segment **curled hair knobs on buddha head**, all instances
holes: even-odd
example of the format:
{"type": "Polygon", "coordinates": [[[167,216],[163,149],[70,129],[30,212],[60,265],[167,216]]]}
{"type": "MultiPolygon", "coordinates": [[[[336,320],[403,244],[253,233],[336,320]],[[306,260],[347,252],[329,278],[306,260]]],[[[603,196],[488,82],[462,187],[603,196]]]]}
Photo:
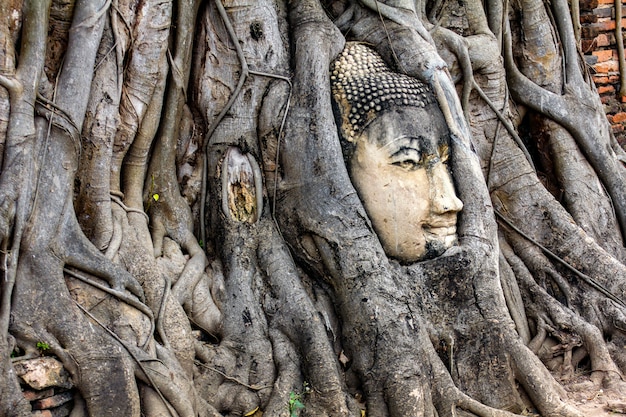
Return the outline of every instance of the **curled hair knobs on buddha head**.
{"type": "Polygon", "coordinates": [[[331,64],[331,85],[337,119],[343,139],[349,142],[354,142],[361,132],[380,112],[395,106],[404,106],[425,107],[436,102],[434,95],[429,87],[418,79],[392,71],[385,63],[378,53],[369,47],[361,43],[349,42],[341,53],[331,64]]]}

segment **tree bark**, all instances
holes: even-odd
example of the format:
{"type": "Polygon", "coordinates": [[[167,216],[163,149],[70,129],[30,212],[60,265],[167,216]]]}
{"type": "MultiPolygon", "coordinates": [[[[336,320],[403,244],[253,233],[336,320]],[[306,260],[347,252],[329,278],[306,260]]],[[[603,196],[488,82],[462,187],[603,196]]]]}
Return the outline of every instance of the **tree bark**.
{"type": "MultiPolygon", "coordinates": [[[[183,1],[161,0],[3,1],[0,12],[0,285],[0,415],[31,415],[12,365],[42,354],[36,344],[45,342],[71,375],[77,392],[72,415],[237,416],[508,416],[533,412],[545,416],[580,416],[564,389],[577,373],[587,373],[593,387],[617,395],[624,392],[626,305],[624,170],[600,102],[579,58],[570,10],[565,2],[418,2],[398,0],[183,1]],[[351,177],[340,118],[334,114],[331,64],[350,42],[364,43],[392,72],[417,79],[432,93],[449,132],[447,169],[463,207],[456,224],[457,242],[440,256],[411,263],[388,254],[351,177]]],[[[424,120],[404,122],[419,131],[424,120]]]]}

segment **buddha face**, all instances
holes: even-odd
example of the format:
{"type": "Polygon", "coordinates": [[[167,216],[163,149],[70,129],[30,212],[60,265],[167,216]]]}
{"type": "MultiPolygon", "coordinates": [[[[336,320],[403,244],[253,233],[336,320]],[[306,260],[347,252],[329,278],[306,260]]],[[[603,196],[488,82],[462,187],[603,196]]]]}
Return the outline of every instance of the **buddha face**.
{"type": "Polygon", "coordinates": [[[356,148],[349,164],[351,178],[387,255],[403,262],[414,262],[439,256],[456,242],[456,231],[457,213],[464,207],[457,197],[447,164],[448,154],[448,130],[440,110],[434,105],[426,108],[410,107],[392,108],[381,113],[367,126],[356,140],[356,148]]]}

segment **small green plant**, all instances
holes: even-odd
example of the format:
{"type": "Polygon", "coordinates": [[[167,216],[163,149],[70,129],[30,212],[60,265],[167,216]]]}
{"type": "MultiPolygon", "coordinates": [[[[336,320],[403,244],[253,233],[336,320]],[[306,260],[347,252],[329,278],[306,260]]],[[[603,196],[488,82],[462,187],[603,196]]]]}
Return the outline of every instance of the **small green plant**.
{"type": "Polygon", "coordinates": [[[20,349],[20,348],[16,346],[11,352],[10,357],[13,358],[17,358],[24,355],[24,351],[20,349]]]}
{"type": "Polygon", "coordinates": [[[149,199],[146,205],[145,211],[146,209],[146,211],[150,210],[152,203],[156,203],[160,200],[160,195],[156,192],[155,188],[155,184],[154,175],[152,175],[151,178],[151,183],[149,189],[149,199]]]}
{"type": "Polygon", "coordinates": [[[50,347],[48,343],[41,341],[40,341],[36,343],[36,345],[37,349],[41,352],[39,353],[43,353],[46,351],[50,349],[50,347]]]}
{"type": "Polygon", "coordinates": [[[289,401],[288,401],[290,417],[297,417],[298,415],[299,410],[304,409],[305,407],[302,401],[302,395],[294,392],[295,391],[291,391],[289,395],[289,401]]]}

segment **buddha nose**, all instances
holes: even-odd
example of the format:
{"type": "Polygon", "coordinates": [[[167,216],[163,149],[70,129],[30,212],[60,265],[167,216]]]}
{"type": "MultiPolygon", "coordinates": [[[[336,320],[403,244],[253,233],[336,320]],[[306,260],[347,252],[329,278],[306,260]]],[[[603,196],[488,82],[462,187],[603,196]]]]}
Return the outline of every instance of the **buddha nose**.
{"type": "Polygon", "coordinates": [[[430,185],[431,207],[431,211],[437,214],[455,213],[459,212],[463,208],[463,204],[459,198],[457,198],[451,176],[446,165],[440,162],[431,167],[429,175],[430,185]]]}

